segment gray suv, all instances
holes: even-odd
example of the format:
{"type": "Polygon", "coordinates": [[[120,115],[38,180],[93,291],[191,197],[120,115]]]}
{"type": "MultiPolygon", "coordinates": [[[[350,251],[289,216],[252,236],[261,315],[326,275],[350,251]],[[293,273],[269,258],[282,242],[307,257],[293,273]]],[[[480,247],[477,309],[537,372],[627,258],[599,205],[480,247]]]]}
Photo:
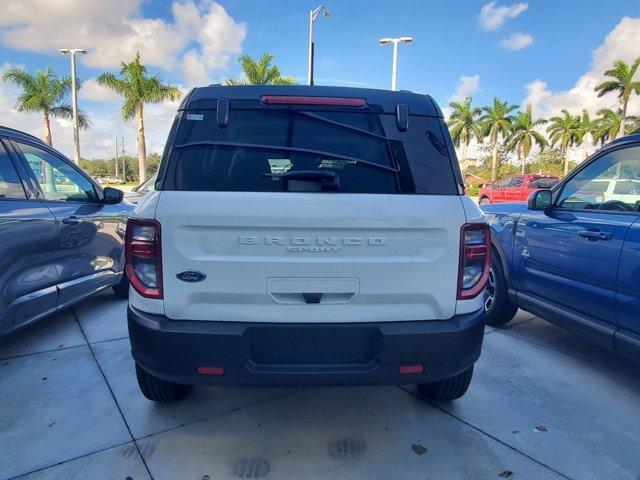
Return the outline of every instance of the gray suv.
{"type": "Polygon", "coordinates": [[[122,202],[123,192],[112,188],[102,188],[87,174],[50,146],[33,136],[5,127],[0,127],[0,335],[5,334],[75,302],[101,289],[112,287],[118,296],[128,297],[128,281],[123,272],[124,259],[123,252],[124,232],[131,207],[122,202]]]}

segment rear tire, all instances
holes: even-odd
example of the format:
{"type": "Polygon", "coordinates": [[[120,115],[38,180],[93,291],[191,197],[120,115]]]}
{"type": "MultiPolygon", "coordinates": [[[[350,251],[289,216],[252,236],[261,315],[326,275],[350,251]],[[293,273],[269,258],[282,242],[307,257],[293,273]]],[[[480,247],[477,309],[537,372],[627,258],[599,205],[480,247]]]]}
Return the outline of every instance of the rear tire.
{"type": "Polygon", "coordinates": [[[192,388],[192,385],[183,385],[167,381],[157,377],[149,373],[136,364],[136,375],[140,389],[145,397],[150,400],[158,402],[168,402],[177,401],[185,398],[192,388]]]}
{"type": "Polygon", "coordinates": [[[127,299],[129,296],[129,281],[127,276],[123,271],[123,277],[121,281],[117,284],[112,286],[115,295],[120,298],[127,299]]]}
{"type": "Polygon", "coordinates": [[[473,375],[473,365],[466,370],[456,376],[436,382],[417,384],[417,390],[420,395],[427,399],[438,401],[449,401],[457,399],[461,397],[466,393],[473,375]]]}
{"type": "Polygon", "coordinates": [[[508,295],[508,287],[501,259],[497,251],[493,248],[491,259],[491,266],[488,283],[485,292],[485,300],[486,324],[495,327],[501,326],[511,321],[517,312],[518,307],[511,302],[508,295]]]}
{"type": "Polygon", "coordinates": [[[483,197],[479,200],[479,204],[482,205],[487,205],[491,204],[491,202],[489,198],[487,197],[483,197]]]}

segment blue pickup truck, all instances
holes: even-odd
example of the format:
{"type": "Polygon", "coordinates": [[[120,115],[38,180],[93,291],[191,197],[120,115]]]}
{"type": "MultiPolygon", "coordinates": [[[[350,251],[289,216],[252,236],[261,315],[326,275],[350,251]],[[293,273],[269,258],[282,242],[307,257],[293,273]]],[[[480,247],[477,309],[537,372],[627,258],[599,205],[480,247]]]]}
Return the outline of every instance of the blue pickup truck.
{"type": "Polygon", "coordinates": [[[580,165],[552,189],[533,192],[526,203],[507,203],[482,206],[492,230],[493,256],[486,298],[487,324],[494,326],[503,325],[511,320],[519,307],[634,360],[640,361],[640,134],[632,134],[610,143],[580,165]]]}

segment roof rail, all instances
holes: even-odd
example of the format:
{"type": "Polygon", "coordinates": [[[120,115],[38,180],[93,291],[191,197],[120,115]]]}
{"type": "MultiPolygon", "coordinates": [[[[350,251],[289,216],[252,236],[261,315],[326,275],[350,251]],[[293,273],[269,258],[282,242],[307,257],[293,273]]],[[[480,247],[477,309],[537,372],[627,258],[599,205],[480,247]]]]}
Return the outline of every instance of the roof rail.
{"type": "Polygon", "coordinates": [[[43,140],[37,137],[36,136],[17,129],[1,125],[0,126],[0,130],[5,130],[17,133],[24,136],[29,137],[39,142],[43,142],[43,140]]]}

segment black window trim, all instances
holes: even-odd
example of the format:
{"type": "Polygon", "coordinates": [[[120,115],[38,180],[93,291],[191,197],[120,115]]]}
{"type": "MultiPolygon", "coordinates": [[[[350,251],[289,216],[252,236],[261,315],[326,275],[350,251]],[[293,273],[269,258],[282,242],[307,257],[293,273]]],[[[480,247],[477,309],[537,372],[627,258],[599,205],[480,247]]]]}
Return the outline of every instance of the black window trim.
{"type": "Polygon", "coordinates": [[[509,185],[509,187],[519,187],[524,185],[525,183],[525,176],[521,175],[514,175],[509,185]],[[514,185],[514,182],[518,180],[522,181],[521,182],[520,184],[516,185],[514,185]]]}
{"type": "Polygon", "coordinates": [[[505,177],[496,183],[496,188],[501,189],[510,187],[513,180],[513,176],[508,176],[506,177],[505,177]],[[508,183],[507,183],[503,186],[501,186],[503,182],[507,181],[508,179],[508,183]]]}
{"type": "Polygon", "coordinates": [[[37,199],[43,202],[61,202],[47,199],[25,156],[23,151],[18,145],[25,144],[49,153],[59,159],[89,181],[93,187],[96,195],[96,201],[88,201],[68,200],[63,203],[92,204],[102,203],[104,199],[102,189],[96,181],[88,175],[79,167],[73,162],[51,147],[47,145],[43,145],[37,142],[31,141],[24,139],[11,139],[14,150],[29,178],[37,199]]]}
{"type": "Polygon", "coordinates": [[[24,198],[16,198],[12,197],[6,198],[0,198],[3,201],[24,201],[31,200],[33,195],[34,195],[31,188],[31,184],[25,181],[25,174],[20,167],[22,165],[16,160],[16,155],[11,144],[8,139],[0,137],[0,147],[2,147],[8,156],[10,164],[14,169],[22,187],[24,195],[24,198]]]}
{"type": "Polygon", "coordinates": [[[640,147],[640,142],[635,141],[621,143],[611,147],[603,149],[594,154],[591,158],[586,160],[555,185],[551,188],[552,196],[552,204],[551,211],[569,212],[590,213],[609,214],[633,216],[640,217],[640,212],[636,210],[631,211],[611,210],[581,209],[574,209],[564,208],[558,205],[558,201],[565,186],[569,182],[583,170],[587,168],[593,163],[604,156],[619,150],[640,147]]]}

